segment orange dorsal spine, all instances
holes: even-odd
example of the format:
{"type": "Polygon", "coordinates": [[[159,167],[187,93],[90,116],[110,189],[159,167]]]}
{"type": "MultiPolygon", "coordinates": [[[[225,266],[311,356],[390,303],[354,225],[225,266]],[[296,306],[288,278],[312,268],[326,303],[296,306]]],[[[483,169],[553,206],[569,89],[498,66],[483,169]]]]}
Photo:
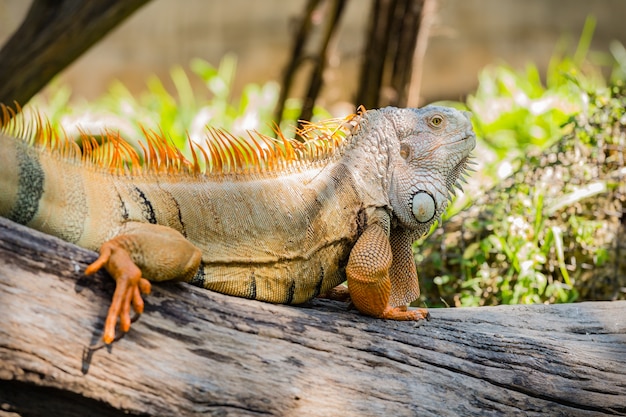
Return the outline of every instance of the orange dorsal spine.
{"type": "Polygon", "coordinates": [[[37,149],[53,154],[69,161],[79,161],[90,166],[116,175],[167,174],[185,174],[215,176],[280,173],[284,170],[302,169],[333,157],[341,150],[358,127],[358,123],[365,109],[361,107],[357,113],[344,118],[330,119],[315,123],[304,122],[297,134],[303,141],[287,138],[280,129],[275,128],[276,138],[270,137],[255,131],[248,131],[245,137],[236,136],[218,128],[208,127],[203,143],[197,143],[189,139],[187,143],[190,157],[186,157],[164,134],[141,128],[144,140],[138,141],[142,151],[138,151],[115,130],[105,129],[98,137],[81,130],[77,136],[71,138],[61,129],[54,128],[48,120],[38,112],[30,112],[27,116],[18,105],[18,112],[0,103],[0,132],[21,140],[37,149]]]}

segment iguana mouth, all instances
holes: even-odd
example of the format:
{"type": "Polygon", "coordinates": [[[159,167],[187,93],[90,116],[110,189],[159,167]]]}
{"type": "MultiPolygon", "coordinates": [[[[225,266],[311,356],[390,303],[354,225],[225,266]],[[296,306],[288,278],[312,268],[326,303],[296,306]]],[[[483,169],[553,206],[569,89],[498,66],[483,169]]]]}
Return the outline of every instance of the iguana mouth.
{"type": "Polygon", "coordinates": [[[472,132],[468,132],[466,135],[452,142],[447,143],[446,145],[452,145],[464,142],[469,140],[470,139],[475,139],[476,135],[472,132]]]}

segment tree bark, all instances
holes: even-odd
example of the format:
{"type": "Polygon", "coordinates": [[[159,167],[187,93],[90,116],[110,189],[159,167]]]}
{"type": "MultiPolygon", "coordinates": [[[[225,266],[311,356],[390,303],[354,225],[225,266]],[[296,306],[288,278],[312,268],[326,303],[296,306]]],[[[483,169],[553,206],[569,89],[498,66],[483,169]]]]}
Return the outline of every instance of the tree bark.
{"type": "Polygon", "coordinates": [[[97,255],[0,218],[0,415],[119,416],[123,415],[196,416],[202,415],[349,416],[475,416],[581,416],[626,415],[626,302],[491,307],[467,309],[434,309],[431,322],[412,323],[377,320],[348,311],[344,303],[319,300],[297,307],[274,305],[227,296],[179,283],[154,285],[154,292],[146,298],[146,310],[127,335],[109,347],[90,350],[85,347],[98,343],[114,283],[103,273],[86,279],[81,272],[97,255]]]}
{"type": "Polygon", "coordinates": [[[0,51],[0,102],[10,106],[15,102],[23,105],[56,75],[131,14],[150,0],[34,0],[28,13],[21,25],[0,51]]]}

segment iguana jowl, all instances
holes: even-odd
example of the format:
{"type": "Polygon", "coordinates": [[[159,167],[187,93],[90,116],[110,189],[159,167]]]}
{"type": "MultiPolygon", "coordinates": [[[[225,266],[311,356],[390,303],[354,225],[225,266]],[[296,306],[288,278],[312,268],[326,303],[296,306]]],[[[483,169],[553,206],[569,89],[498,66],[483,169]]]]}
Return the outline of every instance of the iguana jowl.
{"type": "Polygon", "coordinates": [[[118,317],[123,331],[129,331],[131,304],[138,313],[144,308],[141,293],[149,293],[150,281],[181,280],[227,294],[276,303],[299,304],[333,289],[347,278],[350,296],[357,309],[370,316],[400,320],[417,320],[427,317],[426,309],[407,310],[406,305],[419,296],[419,283],[410,245],[439,219],[465,170],[476,141],[468,114],[450,108],[430,106],[419,109],[387,108],[367,111],[343,120],[308,126],[302,134],[309,139],[305,143],[281,138],[277,140],[254,134],[241,138],[210,129],[205,149],[191,145],[191,158],[186,159],[164,140],[147,132],[143,167],[136,152],[113,132],[105,132],[105,143],[99,145],[86,134],[82,138],[83,150],[39,120],[31,123],[9,115],[5,106],[0,138],[0,215],[100,253],[99,258],[85,270],[88,275],[104,267],[118,283],[105,325],[104,342],[112,342],[118,317]]]}

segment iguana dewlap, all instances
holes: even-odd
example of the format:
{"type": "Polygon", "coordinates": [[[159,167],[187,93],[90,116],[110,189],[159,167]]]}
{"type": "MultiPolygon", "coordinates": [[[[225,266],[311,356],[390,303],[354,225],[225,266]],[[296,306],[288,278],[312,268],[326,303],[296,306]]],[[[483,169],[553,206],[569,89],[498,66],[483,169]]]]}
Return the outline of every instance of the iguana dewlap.
{"type": "Polygon", "coordinates": [[[118,317],[123,331],[129,330],[131,304],[138,313],[144,308],[141,293],[150,292],[150,281],[181,280],[223,293],[276,303],[298,304],[327,292],[347,279],[352,302],[361,312],[375,317],[415,321],[427,316],[425,309],[409,310],[405,306],[419,296],[419,283],[410,245],[439,219],[458,180],[464,174],[475,140],[468,114],[450,108],[430,106],[419,109],[385,108],[305,128],[306,143],[281,138],[277,140],[253,133],[241,139],[211,129],[204,145],[191,145],[191,157],[185,158],[163,139],[148,133],[141,167],[136,151],[113,133],[105,132],[103,145],[86,135],[81,138],[83,150],[36,118],[34,123],[10,117],[4,107],[4,127],[0,128],[0,215],[89,249],[100,251],[100,257],[85,270],[88,275],[104,267],[118,283],[106,321],[104,341],[112,342],[118,317]]]}

